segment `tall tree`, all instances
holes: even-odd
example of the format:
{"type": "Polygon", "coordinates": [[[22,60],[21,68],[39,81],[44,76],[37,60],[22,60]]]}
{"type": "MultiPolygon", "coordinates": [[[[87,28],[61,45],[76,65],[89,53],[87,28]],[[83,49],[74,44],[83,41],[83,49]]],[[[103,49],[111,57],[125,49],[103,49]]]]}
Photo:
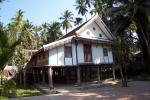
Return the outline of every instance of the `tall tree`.
{"type": "Polygon", "coordinates": [[[75,27],[77,24],[79,26],[82,22],[83,19],[79,17],[77,19],[76,17],[74,23],[75,27]]]}
{"type": "Polygon", "coordinates": [[[15,16],[11,19],[12,21],[12,25],[14,25],[14,30],[17,32],[21,32],[23,27],[23,16],[24,10],[23,12],[20,8],[20,10],[18,10],[15,16]]]}
{"type": "Polygon", "coordinates": [[[50,24],[48,30],[48,42],[52,42],[56,40],[62,36],[62,33],[60,27],[61,29],[61,24],[58,22],[54,22],[50,24]]]}
{"type": "Polygon", "coordinates": [[[45,23],[41,25],[41,30],[42,28],[41,33],[42,40],[45,42],[43,43],[46,43],[48,42],[47,38],[48,36],[48,32],[49,24],[45,22],[45,23]]]}
{"type": "Polygon", "coordinates": [[[13,38],[16,36],[11,37],[13,36],[8,33],[1,27],[0,30],[0,69],[3,69],[5,65],[5,63],[6,65],[11,57],[12,57],[15,50],[16,46],[20,44],[20,39],[13,38]],[[14,41],[11,41],[12,40],[14,41]]]}
{"type": "Polygon", "coordinates": [[[132,22],[134,22],[137,28],[136,30],[139,40],[142,50],[144,60],[146,65],[150,65],[150,34],[148,30],[149,30],[148,17],[150,14],[149,15],[150,5],[149,0],[145,0],[145,2],[144,2],[141,0],[112,0],[117,3],[117,5],[110,8],[108,8],[109,14],[113,15],[112,16],[112,22],[113,30],[112,30],[114,34],[118,33],[122,33],[122,31],[123,31],[129,27],[132,22]]]}
{"type": "Polygon", "coordinates": [[[102,14],[103,16],[105,11],[103,10],[105,10],[103,4],[102,0],[94,0],[90,3],[92,4],[94,8],[90,11],[91,15],[92,15],[97,13],[102,16],[102,14]]]}
{"type": "Polygon", "coordinates": [[[134,49],[132,48],[134,48],[134,44],[132,40],[127,36],[123,34],[119,35],[116,35],[114,39],[112,45],[113,51],[114,57],[115,55],[116,65],[117,65],[119,66],[122,83],[122,86],[126,87],[127,85],[127,69],[130,63],[131,57],[131,53],[132,53],[134,49]],[[125,36],[122,36],[123,35],[125,36]]]}
{"type": "Polygon", "coordinates": [[[67,34],[67,30],[72,27],[71,22],[73,22],[73,16],[72,18],[73,14],[73,13],[67,10],[65,10],[65,12],[61,15],[63,16],[58,19],[62,20],[62,25],[64,30],[65,28],[66,32],[67,34]]]}
{"type": "Polygon", "coordinates": [[[80,15],[85,16],[85,17],[87,21],[86,13],[87,15],[88,10],[86,5],[90,4],[89,3],[89,1],[87,4],[86,0],[76,0],[75,4],[76,8],[77,11],[78,9],[78,14],[82,14],[80,15]]]}
{"type": "Polygon", "coordinates": [[[37,49],[41,47],[43,44],[42,37],[41,39],[41,34],[40,33],[42,32],[40,32],[42,28],[39,26],[34,26],[33,29],[33,33],[36,39],[35,38],[36,42],[36,47],[37,49]]]}

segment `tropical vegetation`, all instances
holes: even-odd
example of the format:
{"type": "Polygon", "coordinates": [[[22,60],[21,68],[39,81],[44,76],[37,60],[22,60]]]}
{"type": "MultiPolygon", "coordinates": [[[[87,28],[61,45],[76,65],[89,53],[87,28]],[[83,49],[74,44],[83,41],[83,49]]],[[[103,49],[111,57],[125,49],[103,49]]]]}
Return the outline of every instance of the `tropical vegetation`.
{"type": "MultiPolygon", "coordinates": [[[[84,16],[87,21],[87,14],[93,15],[97,13],[103,20],[110,29],[114,37],[113,43],[112,45],[115,56],[116,65],[119,66],[121,79],[122,79],[123,86],[127,86],[127,70],[130,65],[132,58],[132,53],[138,50],[142,51],[143,61],[148,70],[150,71],[150,29],[150,4],[149,0],[92,0],[75,0],[75,8],[77,12],[82,17],[74,17],[74,15],[71,11],[67,10],[64,11],[59,18],[59,21],[54,21],[50,23],[46,22],[41,25],[33,25],[28,19],[24,19],[24,13],[21,9],[16,12],[15,16],[12,17],[11,22],[4,26],[1,21],[0,28],[0,68],[1,72],[6,65],[12,65],[18,67],[19,71],[23,71],[27,62],[31,59],[26,57],[24,49],[40,49],[43,45],[54,41],[60,38],[63,34],[61,28],[67,33],[68,29],[72,28],[74,23],[74,26],[79,26],[83,20],[82,16],[84,16]],[[133,33],[137,33],[137,37],[134,37],[133,33]]],[[[4,0],[0,0],[1,3],[4,0]]],[[[0,85],[2,88],[2,83],[0,85]]]]}

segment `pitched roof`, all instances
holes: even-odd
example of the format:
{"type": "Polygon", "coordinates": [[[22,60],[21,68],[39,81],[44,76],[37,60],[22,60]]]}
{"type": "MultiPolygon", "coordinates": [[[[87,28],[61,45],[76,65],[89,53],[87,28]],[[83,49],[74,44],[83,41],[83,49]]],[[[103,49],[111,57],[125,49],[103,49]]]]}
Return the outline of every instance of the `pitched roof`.
{"type": "Polygon", "coordinates": [[[76,35],[76,31],[78,30],[88,22],[89,20],[85,22],[71,31],[65,35],[60,38],[60,39],[58,40],[63,39],[70,36],[76,35]]]}
{"type": "MultiPolygon", "coordinates": [[[[33,56],[37,54],[42,51],[43,51],[56,47],[60,45],[62,45],[69,42],[76,37],[77,39],[76,35],[78,30],[79,30],[85,26],[89,23],[90,23],[94,20],[96,20],[94,19],[100,16],[98,15],[96,15],[90,19],[82,24],[71,31],[57,40],[53,42],[49,43],[45,45],[42,45],[44,46],[33,55],[33,56]]],[[[102,20],[101,21],[104,26],[104,29],[105,27],[107,32],[108,30],[108,33],[111,33],[108,29],[107,27],[102,20]]],[[[78,40],[80,38],[81,39],[79,36],[78,40]]],[[[103,41],[106,42],[108,41],[103,41]]]]}
{"type": "Polygon", "coordinates": [[[71,31],[65,35],[63,36],[59,39],[58,40],[64,39],[64,38],[72,36],[78,34],[79,31],[83,29],[81,28],[84,28],[85,27],[96,19],[98,18],[101,20],[99,20],[102,26],[102,32],[103,30],[105,34],[105,32],[108,33],[109,33],[110,37],[113,37],[112,33],[110,31],[106,25],[102,20],[98,14],[97,14],[90,19],[79,26],[71,31]]]}

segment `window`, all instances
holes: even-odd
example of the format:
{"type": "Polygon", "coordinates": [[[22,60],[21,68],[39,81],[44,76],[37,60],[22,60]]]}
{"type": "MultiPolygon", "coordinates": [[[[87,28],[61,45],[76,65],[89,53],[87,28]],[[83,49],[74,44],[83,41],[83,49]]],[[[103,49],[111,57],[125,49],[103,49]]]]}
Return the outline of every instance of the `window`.
{"type": "Polygon", "coordinates": [[[103,48],[103,52],[104,56],[108,56],[108,52],[107,48],[103,48]]]}
{"type": "Polygon", "coordinates": [[[95,31],[95,27],[93,27],[94,32],[95,31]]]}
{"type": "Polygon", "coordinates": [[[99,37],[102,37],[102,34],[99,34],[99,37]]]}
{"type": "Polygon", "coordinates": [[[85,62],[91,62],[92,60],[92,56],[91,45],[89,45],[85,44],[84,47],[84,58],[85,62]]]}
{"type": "Polygon", "coordinates": [[[65,57],[68,58],[72,58],[72,48],[69,46],[65,46],[65,57]]]}

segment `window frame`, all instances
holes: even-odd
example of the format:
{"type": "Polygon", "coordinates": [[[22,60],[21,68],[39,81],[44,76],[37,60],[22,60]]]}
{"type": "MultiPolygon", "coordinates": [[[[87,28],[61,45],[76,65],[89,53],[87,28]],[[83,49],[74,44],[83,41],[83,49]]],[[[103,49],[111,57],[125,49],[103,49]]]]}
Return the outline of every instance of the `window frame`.
{"type": "Polygon", "coordinates": [[[103,53],[104,57],[108,57],[108,48],[103,48],[103,53]]]}
{"type": "Polygon", "coordinates": [[[84,61],[87,62],[92,62],[93,61],[92,52],[92,48],[90,44],[84,44],[84,61]],[[87,55],[88,57],[88,54],[90,57],[89,61],[87,55]]]}
{"type": "Polygon", "coordinates": [[[65,58],[72,58],[72,46],[64,46],[65,58]],[[69,57],[68,55],[70,55],[69,57]],[[70,54],[69,54],[70,53],[70,54]]]}

